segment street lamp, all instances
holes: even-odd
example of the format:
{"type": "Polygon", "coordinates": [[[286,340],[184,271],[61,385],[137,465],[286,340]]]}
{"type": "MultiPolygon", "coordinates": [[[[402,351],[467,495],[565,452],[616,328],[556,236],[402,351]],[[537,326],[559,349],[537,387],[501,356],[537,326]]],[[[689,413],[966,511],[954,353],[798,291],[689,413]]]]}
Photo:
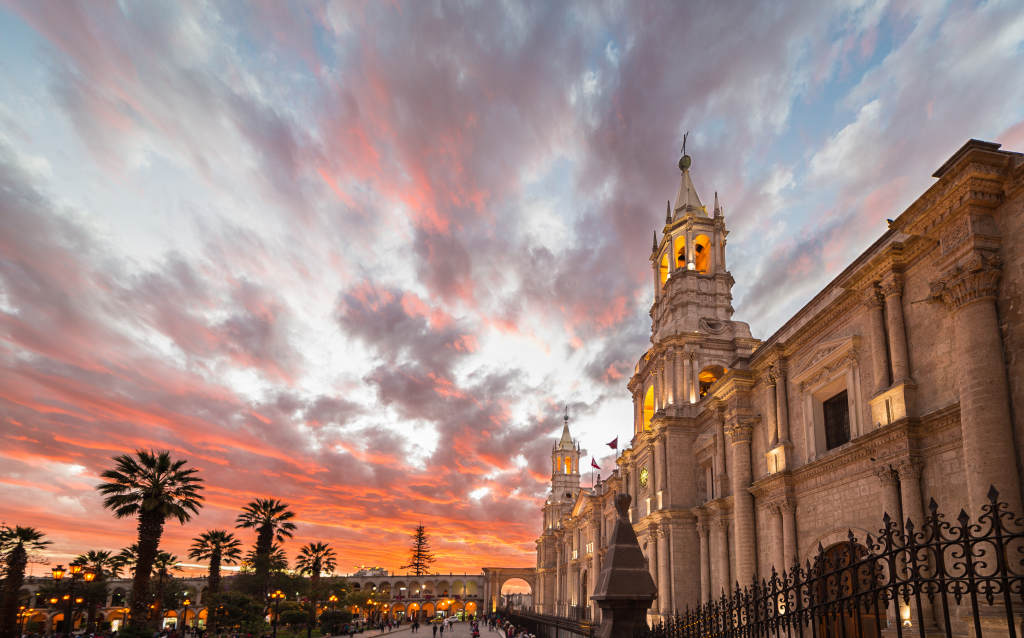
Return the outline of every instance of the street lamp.
{"type": "Polygon", "coordinates": [[[123,616],[122,619],[122,626],[126,625],[128,615],[130,608],[126,606],[120,610],[123,616]]]}
{"type": "Polygon", "coordinates": [[[332,594],[329,598],[328,600],[331,604],[331,610],[333,611],[335,608],[335,604],[337,603],[338,599],[336,595],[332,594]]]}
{"type": "Polygon", "coordinates": [[[188,628],[188,609],[191,603],[190,599],[187,596],[183,603],[184,607],[184,615],[183,630],[188,628]]]}
{"type": "Polygon", "coordinates": [[[279,589],[268,595],[274,602],[275,606],[275,610],[273,628],[273,638],[276,638],[277,630],[279,619],[279,608],[280,602],[287,596],[280,591],[279,589]]]}
{"type": "Polygon", "coordinates": [[[70,581],[69,592],[63,597],[67,602],[65,608],[64,629],[63,633],[70,635],[73,629],[72,608],[72,602],[81,604],[83,598],[74,598],[74,595],[78,580],[84,580],[88,583],[94,579],[96,574],[91,571],[83,571],[83,566],[72,564],[66,571],[62,565],[58,565],[51,570],[54,580],[60,581],[64,578],[65,574],[70,574],[70,581]]]}

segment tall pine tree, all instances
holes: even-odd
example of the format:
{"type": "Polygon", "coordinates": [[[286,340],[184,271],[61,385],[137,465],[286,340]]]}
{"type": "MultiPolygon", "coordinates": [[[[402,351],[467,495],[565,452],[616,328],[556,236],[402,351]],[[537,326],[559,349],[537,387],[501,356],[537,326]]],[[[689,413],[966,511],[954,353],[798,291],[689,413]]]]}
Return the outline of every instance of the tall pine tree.
{"type": "Polygon", "coordinates": [[[425,575],[429,573],[428,568],[431,563],[435,562],[435,558],[431,550],[428,536],[423,525],[418,525],[412,535],[412,544],[410,550],[410,564],[402,567],[399,569],[411,569],[414,575],[419,576],[425,575]]]}

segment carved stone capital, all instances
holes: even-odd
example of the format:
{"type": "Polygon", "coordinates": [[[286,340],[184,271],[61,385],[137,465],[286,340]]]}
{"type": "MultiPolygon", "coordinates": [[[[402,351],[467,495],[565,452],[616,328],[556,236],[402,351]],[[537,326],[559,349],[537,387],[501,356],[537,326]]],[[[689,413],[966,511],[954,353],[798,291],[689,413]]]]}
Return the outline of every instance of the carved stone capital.
{"type": "Polygon", "coordinates": [[[709,535],[710,525],[706,522],[700,522],[696,524],[696,529],[699,535],[705,538],[709,535]]]}
{"type": "Polygon", "coordinates": [[[873,285],[867,288],[864,293],[864,301],[863,303],[866,309],[870,310],[879,310],[882,308],[883,304],[878,288],[873,285]]]}
{"type": "Polygon", "coordinates": [[[881,290],[885,298],[902,295],[904,281],[901,274],[894,274],[882,281],[881,290]]]}
{"type": "Polygon", "coordinates": [[[790,498],[785,498],[780,504],[780,508],[783,514],[790,514],[795,513],[796,509],[796,503],[794,499],[790,498]]]}
{"type": "Polygon", "coordinates": [[[730,439],[733,444],[742,443],[751,443],[754,426],[759,422],[760,418],[738,418],[731,426],[727,426],[725,430],[730,439]]]}
{"type": "Polygon", "coordinates": [[[776,385],[777,381],[781,375],[779,373],[776,369],[774,365],[769,365],[766,370],[764,374],[764,381],[767,386],[772,387],[776,385]]]}
{"type": "Polygon", "coordinates": [[[771,503],[766,506],[766,508],[773,517],[782,515],[781,503],[777,502],[775,503],[771,503]]]}
{"type": "Polygon", "coordinates": [[[888,485],[894,485],[898,482],[899,476],[897,472],[887,465],[875,468],[874,472],[883,486],[888,485]]]}
{"type": "Polygon", "coordinates": [[[914,459],[907,458],[899,461],[897,465],[898,472],[901,479],[913,478],[918,479],[921,477],[923,469],[923,463],[914,459]]]}
{"type": "Polygon", "coordinates": [[[941,298],[950,314],[954,314],[966,305],[983,300],[995,300],[1002,271],[1002,259],[997,256],[988,258],[978,253],[966,265],[955,268],[943,279],[932,285],[930,291],[932,300],[941,298]]]}
{"type": "Polygon", "coordinates": [[[724,532],[728,532],[728,530],[731,524],[731,520],[727,518],[719,518],[715,520],[720,531],[724,532]]]}

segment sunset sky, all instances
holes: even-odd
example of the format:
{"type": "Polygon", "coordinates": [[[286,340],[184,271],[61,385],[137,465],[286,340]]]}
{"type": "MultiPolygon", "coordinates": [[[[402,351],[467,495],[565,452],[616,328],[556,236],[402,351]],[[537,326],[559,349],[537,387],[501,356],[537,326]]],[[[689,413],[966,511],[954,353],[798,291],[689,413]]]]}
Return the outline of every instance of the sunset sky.
{"type": "Polygon", "coordinates": [[[190,539],[205,529],[232,526],[241,505],[254,497],[280,497],[297,511],[299,529],[287,552],[315,539],[336,547],[342,573],[366,564],[398,569],[413,525],[426,524],[445,574],[495,566],[532,566],[554,445],[568,404],[573,433],[608,472],[614,461],[607,440],[630,437],[632,401],[624,384],[650,342],[651,238],[678,183],[678,152],[686,130],[694,182],[707,205],[718,191],[729,229],[728,264],[736,282],[735,317],[765,339],[878,236],[934,180],[929,176],[970,137],[1000,142],[1005,150],[1024,151],[1024,8],[1018,0],[999,2],[882,1],[694,2],[255,2],[0,2],[0,520],[46,531],[55,563],[89,549],[118,549],[135,539],[134,521],[113,519],[93,487],[112,456],[139,448],[168,449],[202,471],[207,505],[189,525],[167,524],[164,548],[184,557],[190,539]]]}

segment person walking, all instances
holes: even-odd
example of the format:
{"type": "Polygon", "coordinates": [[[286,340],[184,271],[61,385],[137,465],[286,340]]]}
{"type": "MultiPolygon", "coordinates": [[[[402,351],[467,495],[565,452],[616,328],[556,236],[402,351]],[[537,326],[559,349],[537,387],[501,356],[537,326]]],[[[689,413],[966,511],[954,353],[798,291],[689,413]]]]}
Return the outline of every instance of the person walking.
{"type": "Polygon", "coordinates": [[[436,638],[438,629],[438,627],[436,624],[432,624],[433,634],[434,638],[436,638]]]}

